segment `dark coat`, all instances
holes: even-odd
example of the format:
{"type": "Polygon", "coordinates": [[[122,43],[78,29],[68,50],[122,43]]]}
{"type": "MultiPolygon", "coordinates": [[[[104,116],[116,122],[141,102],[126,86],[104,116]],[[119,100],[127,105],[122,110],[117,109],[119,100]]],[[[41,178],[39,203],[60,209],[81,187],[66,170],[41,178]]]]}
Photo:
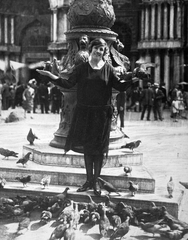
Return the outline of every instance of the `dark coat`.
{"type": "Polygon", "coordinates": [[[107,63],[100,69],[93,69],[88,62],[86,62],[75,67],[74,71],[70,75],[68,80],[60,78],[51,82],[57,85],[64,88],[73,88],[77,83],[77,104],[75,108],[73,117],[68,135],[66,141],[65,150],[66,152],[70,150],[96,155],[108,152],[109,140],[111,126],[111,122],[113,111],[113,107],[111,102],[112,92],[112,88],[113,88],[119,91],[125,91],[132,86],[132,80],[124,81],[121,82],[119,78],[116,74],[115,69],[111,65],[107,63]]]}
{"type": "Polygon", "coordinates": [[[159,89],[157,90],[158,91],[154,90],[154,96],[153,105],[161,106],[162,102],[162,100],[164,96],[163,92],[159,89]]]}
{"type": "Polygon", "coordinates": [[[152,89],[151,88],[147,88],[143,90],[141,94],[141,101],[143,105],[147,105],[151,106],[153,105],[154,93],[152,89]]]}

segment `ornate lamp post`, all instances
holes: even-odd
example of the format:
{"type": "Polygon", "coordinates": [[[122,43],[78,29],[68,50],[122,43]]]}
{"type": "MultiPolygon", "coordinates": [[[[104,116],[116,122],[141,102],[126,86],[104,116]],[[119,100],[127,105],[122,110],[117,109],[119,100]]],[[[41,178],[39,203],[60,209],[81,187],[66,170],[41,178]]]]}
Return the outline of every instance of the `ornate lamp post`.
{"type": "MultiPolygon", "coordinates": [[[[70,7],[68,11],[67,17],[70,23],[70,29],[66,33],[66,38],[68,45],[68,52],[65,57],[66,61],[65,68],[69,66],[73,66],[75,63],[75,56],[79,49],[79,40],[81,35],[87,35],[89,38],[91,40],[97,37],[101,37],[106,40],[109,47],[115,42],[117,38],[117,34],[110,29],[115,21],[115,16],[113,7],[111,1],[87,0],[75,0],[71,2],[70,7]]],[[[76,102],[76,93],[75,89],[64,89],[62,90],[64,97],[64,106],[61,113],[61,118],[59,128],[54,135],[54,139],[50,142],[50,146],[60,148],[64,148],[71,121],[71,120],[76,102]]],[[[110,149],[119,148],[124,142],[124,135],[117,126],[117,119],[116,117],[112,123],[110,137],[110,149]]],[[[65,4],[65,1],[61,0],[49,0],[51,9],[57,9],[65,4]]],[[[117,92],[113,91],[113,97],[112,102],[116,103],[115,102],[117,92]]]]}

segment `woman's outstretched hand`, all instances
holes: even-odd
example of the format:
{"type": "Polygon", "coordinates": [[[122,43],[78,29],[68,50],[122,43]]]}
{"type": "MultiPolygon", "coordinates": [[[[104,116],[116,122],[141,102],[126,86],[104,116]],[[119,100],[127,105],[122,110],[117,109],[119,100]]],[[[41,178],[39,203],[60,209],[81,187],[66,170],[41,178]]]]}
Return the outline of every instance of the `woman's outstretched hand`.
{"type": "Polygon", "coordinates": [[[52,79],[53,80],[55,80],[59,78],[59,77],[51,73],[50,71],[42,70],[37,69],[36,71],[42,75],[46,76],[52,79]]]}

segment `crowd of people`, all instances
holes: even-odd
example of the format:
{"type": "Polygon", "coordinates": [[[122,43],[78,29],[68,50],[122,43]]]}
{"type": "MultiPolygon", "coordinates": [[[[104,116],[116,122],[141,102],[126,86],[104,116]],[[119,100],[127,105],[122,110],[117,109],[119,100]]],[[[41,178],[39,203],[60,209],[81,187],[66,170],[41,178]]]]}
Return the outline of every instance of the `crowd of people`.
{"type": "Polygon", "coordinates": [[[36,113],[38,112],[43,114],[44,113],[48,114],[49,112],[54,113],[59,113],[62,105],[62,99],[63,94],[62,93],[58,87],[52,84],[47,84],[43,82],[37,83],[36,79],[32,79],[26,84],[27,83],[17,84],[18,85],[9,83],[8,78],[6,81],[6,79],[2,82],[0,79],[0,117],[1,115],[1,111],[3,110],[7,110],[10,108],[14,109],[16,107],[23,107],[25,114],[28,113],[36,113]]]}
{"type": "MultiPolygon", "coordinates": [[[[165,87],[165,83],[160,84],[156,83],[152,85],[149,81],[146,87],[142,88],[136,85],[128,95],[126,92],[120,92],[116,97],[117,110],[120,121],[120,128],[124,128],[124,124],[125,116],[126,111],[132,111],[136,112],[141,113],[140,120],[144,120],[145,115],[146,116],[146,120],[150,121],[152,112],[153,112],[153,118],[156,122],[158,120],[163,121],[164,117],[163,113],[164,109],[170,109],[170,116],[176,123],[178,120],[178,118],[187,118],[188,103],[188,93],[182,85],[177,84],[170,90],[168,95],[165,87]]],[[[3,82],[0,79],[0,117],[2,110],[13,109],[20,106],[25,110],[25,113],[55,113],[59,113],[62,106],[63,100],[63,95],[59,88],[55,85],[43,82],[38,85],[36,79],[31,79],[26,85],[25,83],[16,85],[14,84],[10,84],[8,80],[3,82]]]]}
{"type": "Polygon", "coordinates": [[[120,121],[120,128],[124,128],[124,113],[127,111],[132,111],[136,112],[141,113],[140,120],[145,120],[150,121],[152,118],[155,121],[164,121],[164,109],[169,109],[170,117],[173,118],[173,121],[177,122],[178,118],[187,119],[188,101],[188,93],[185,89],[185,87],[180,84],[175,85],[168,93],[165,87],[165,83],[160,83],[162,84],[157,83],[151,84],[153,83],[148,82],[144,88],[138,87],[140,86],[135,86],[132,91],[128,94],[124,93],[122,98],[122,93],[117,95],[116,99],[118,114],[120,121]],[[150,116],[153,112],[153,117],[150,116]]]}

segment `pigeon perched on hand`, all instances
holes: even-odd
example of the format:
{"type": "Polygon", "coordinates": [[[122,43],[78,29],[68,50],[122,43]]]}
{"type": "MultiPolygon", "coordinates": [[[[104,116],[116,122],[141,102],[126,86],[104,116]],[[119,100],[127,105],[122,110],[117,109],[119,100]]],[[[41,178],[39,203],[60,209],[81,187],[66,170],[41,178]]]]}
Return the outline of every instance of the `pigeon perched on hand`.
{"type": "Polygon", "coordinates": [[[4,159],[8,159],[10,157],[14,157],[18,158],[18,153],[17,153],[13,151],[8,149],[0,148],[0,155],[2,155],[6,158],[4,159]]]}
{"type": "Polygon", "coordinates": [[[169,196],[169,198],[173,198],[174,184],[172,177],[170,177],[170,179],[168,183],[167,184],[167,189],[169,196]]]}
{"type": "Polygon", "coordinates": [[[99,177],[98,178],[99,182],[103,185],[102,186],[109,194],[113,192],[118,193],[116,194],[121,195],[114,186],[110,183],[99,177]]]}
{"type": "Polygon", "coordinates": [[[132,167],[130,166],[124,166],[125,177],[126,175],[127,177],[129,172],[130,174],[132,171],[132,167]]]}
{"type": "Polygon", "coordinates": [[[27,140],[29,141],[30,145],[33,145],[34,144],[34,140],[39,138],[33,133],[33,132],[31,128],[30,128],[29,132],[27,136],[27,140]]]}
{"type": "Polygon", "coordinates": [[[132,196],[135,196],[135,194],[138,190],[139,189],[139,185],[134,183],[131,181],[129,181],[129,190],[132,194],[132,196]]]}
{"type": "Polygon", "coordinates": [[[133,152],[133,149],[137,148],[140,144],[141,142],[141,140],[136,140],[138,141],[134,141],[126,144],[120,147],[123,148],[128,148],[132,150],[133,152]]]}
{"type": "Polygon", "coordinates": [[[30,156],[32,153],[33,152],[28,152],[24,157],[19,159],[16,163],[19,164],[17,163],[21,163],[23,166],[24,168],[25,164],[29,161],[30,156]]]}
{"type": "Polygon", "coordinates": [[[31,175],[29,175],[25,177],[16,177],[15,180],[17,180],[23,183],[23,187],[26,187],[28,182],[32,181],[31,180],[31,175]]]}

